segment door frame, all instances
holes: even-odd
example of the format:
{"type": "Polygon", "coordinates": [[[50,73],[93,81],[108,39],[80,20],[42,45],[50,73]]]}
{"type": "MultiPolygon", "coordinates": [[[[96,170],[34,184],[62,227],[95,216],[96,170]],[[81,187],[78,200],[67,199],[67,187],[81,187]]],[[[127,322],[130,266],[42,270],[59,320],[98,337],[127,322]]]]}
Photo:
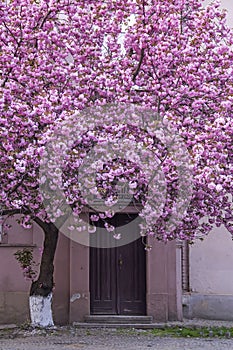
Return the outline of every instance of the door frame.
{"type": "MultiPolygon", "coordinates": [[[[111,314],[118,315],[126,315],[127,313],[122,311],[124,301],[127,305],[127,301],[121,298],[122,294],[121,283],[122,278],[120,275],[120,270],[119,266],[120,254],[122,254],[124,245],[113,248],[89,248],[89,279],[90,301],[90,314],[96,315],[98,314],[107,315],[111,314]],[[115,298],[112,302],[112,310],[115,311],[111,313],[107,312],[107,305],[106,310],[104,313],[104,305],[102,311],[98,311],[98,306],[96,307],[97,311],[94,312],[92,302],[93,302],[94,292],[92,289],[93,278],[92,273],[92,258],[95,259],[98,254],[102,254],[97,249],[105,249],[104,254],[110,254],[110,259],[111,270],[114,269],[113,273],[113,277],[115,281],[117,290],[113,290],[113,298],[115,298]],[[111,249],[111,251],[107,252],[106,249],[111,249]]],[[[137,301],[132,298],[132,302],[134,302],[135,309],[135,313],[129,313],[129,315],[146,315],[147,305],[147,254],[146,250],[141,251],[144,247],[138,245],[143,244],[138,241],[142,238],[138,238],[138,239],[128,243],[136,254],[136,249],[141,249],[140,255],[143,260],[144,271],[140,271],[140,274],[135,274],[136,278],[138,275],[138,285],[141,278],[143,281],[143,296],[140,296],[140,300],[142,301],[143,305],[137,305],[137,301]]],[[[132,262],[136,260],[137,263],[138,261],[135,256],[132,255],[132,262]]],[[[129,214],[124,212],[117,215],[124,215],[129,214]]],[[[113,283],[111,274],[109,282],[113,283]]],[[[137,281],[134,280],[134,288],[137,284],[137,281]]],[[[132,294],[135,289],[131,289],[132,294]]],[[[137,214],[135,213],[129,213],[131,214],[137,214]]],[[[140,264],[138,268],[140,269],[140,264]]]]}
{"type": "MultiPolygon", "coordinates": [[[[182,321],[182,296],[181,273],[181,247],[174,241],[166,243],[157,241],[152,237],[148,237],[148,244],[153,248],[148,252],[146,252],[146,289],[147,293],[146,298],[146,314],[153,317],[154,321],[166,322],[169,320],[177,320],[182,321]]],[[[89,273],[90,269],[89,254],[89,246],[80,244],[61,235],[58,244],[58,249],[55,258],[55,278],[57,286],[56,290],[62,290],[63,298],[69,298],[69,308],[65,311],[70,323],[77,322],[83,322],[86,316],[90,315],[90,294],[89,273]],[[64,268],[64,263],[60,263],[61,258],[65,255],[69,265],[69,284],[65,287],[61,272],[64,268]],[[64,250],[63,240],[66,239],[68,244],[68,251],[64,250]]],[[[54,304],[58,305],[56,300],[60,300],[58,309],[59,311],[63,300],[59,296],[55,295],[54,304]]],[[[87,211],[81,215],[85,221],[87,215],[87,211]]],[[[126,212],[135,213],[135,207],[126,212]]]]}

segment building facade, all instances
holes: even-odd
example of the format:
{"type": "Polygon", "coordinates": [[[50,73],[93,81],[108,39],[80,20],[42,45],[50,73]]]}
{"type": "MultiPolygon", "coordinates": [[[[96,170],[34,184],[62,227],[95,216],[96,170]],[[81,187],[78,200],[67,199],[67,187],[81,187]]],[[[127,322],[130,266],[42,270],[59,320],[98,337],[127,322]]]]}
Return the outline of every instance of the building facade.
{"type": "MultiPolygon", "coordinates": [[[[145,315],[152,316],[154,321],[182,320],[181,256],[181,248],[176,242],[162,243],[155,240],[149,242],[152,247],[151,251],[146,251],[140,239],[123,246],[114,248],[92,248],[78,243],[60,233],[55,259],[55,285],[53,303],[54,320],[56,324],[71,324],[75,322],[84,322],[85,316],[98,314],[107,315],[145,315]]],[[[28,296],[31,282],[25,280],[19,265],[14,256],[15,251],[25,248],[32,248],[35,261],[39,261],[43,239],[43,232],[36,224],[30,229],[24,230],[12,219],[12,226],[6,235],[1,235],[0,252],[0,323],[22,323],[29,320],[28,296]]]]}
{"type": "Polygon", "coordinates": [[[191,318],[200,318],[226,320],[233,320],[233,281],[232,277],[233,273],[233,244],[231,235],[224,227],[216,228],[202,241],[196,241],[192,246],[184,248],[183,261],[183,305],[184,317],[191,318]]]}

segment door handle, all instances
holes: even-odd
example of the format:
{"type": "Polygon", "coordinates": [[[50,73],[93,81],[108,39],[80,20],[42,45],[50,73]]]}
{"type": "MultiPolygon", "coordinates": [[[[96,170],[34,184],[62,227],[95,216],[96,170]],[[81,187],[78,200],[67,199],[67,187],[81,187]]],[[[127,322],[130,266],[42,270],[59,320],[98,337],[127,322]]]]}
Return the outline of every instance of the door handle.
{"type": "Polygon", "coordinates": [[[118,261],[118,264],[120,268],[120,270],[123,264],[123,260],[121,254],[118,261]]]}

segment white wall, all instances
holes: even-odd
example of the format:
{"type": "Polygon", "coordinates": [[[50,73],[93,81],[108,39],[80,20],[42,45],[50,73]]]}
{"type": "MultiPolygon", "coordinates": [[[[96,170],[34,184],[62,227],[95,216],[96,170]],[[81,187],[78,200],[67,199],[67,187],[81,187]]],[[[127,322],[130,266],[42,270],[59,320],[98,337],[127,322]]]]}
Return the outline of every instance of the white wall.
{"type": "Polygon", "coordinates": [[[192,291],[203,294],[233,294],[233,242],[230,233],[225,229],[223,227],[214,229],[203,241],[196,241],[190,249],[190,286],[192,291]]]}

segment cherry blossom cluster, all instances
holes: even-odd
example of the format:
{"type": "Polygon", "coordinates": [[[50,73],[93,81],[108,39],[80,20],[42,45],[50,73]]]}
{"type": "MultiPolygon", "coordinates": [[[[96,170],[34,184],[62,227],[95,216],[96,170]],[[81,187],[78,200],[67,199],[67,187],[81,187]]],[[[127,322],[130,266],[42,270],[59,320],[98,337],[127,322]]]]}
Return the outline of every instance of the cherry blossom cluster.
{"type": "Polygon", "coordinates": [[[178,238],[190,240],[208,233],[216,225],[224,225],[233,234],[232,196],[233,188],[233,131],[232,114],[233,92],[233,32],[226,24],[226,15],[217,1],[204,9],[200,0],[104,0],[39,0],[3,0],[0,7],[0,155],[0,201],[2,214],[21,213],[23,227],[29,227],[32,222],[65,221],[71,210],[78,215],[88,207],[88,193],[102,198],[106,207],[102,212],[93,213],[92,220],[105,220],[106,228],[110,229],[107,219],[114,215],[114,206],[117,201],[117,187],[119,182],[126,183],[134,205],[141,205],[140,214],[144,219],[143,232],[163,240],[178,238]],[[97,115],[94,123],[85,124],[79,117],[79,112],[111,104],[139,106],[157,114],[165,127],[169,125],[180,138],[191,160],[184,172],[187,179],[192,172],[192,191],[184,214],[180,191],[185,195],[185,186],[180,184],[179,161],[183,153],[182,148],[178,158],[174,159],[174,147],[169,151],[170,143],[154,132],[155,128],[145,129],[124,115],[114,118],[110,113],[108,122],[101,125],[101,115],[97,115]],[[106,145],[113,139],[120,143],[123,139],[130,153],[130,148],[141,147],[140,152],[151,158],[151,168],[143,169],[143,163],[134,151],[126,156],[111,153],[106,145]],[[102,164],[93,164],[96,175],[94,181],[83,175],[88,163],[88,158],[97,148],[102,164]],[[79,132],[79,137],[62,150],[62,139],[71,126],[79,132]],[[62,137],[57,148],[47,155],[49,143],[59,131],[62,137]],[[41,167],[48,156],[49,177],[41,177],[41,167]],[[65,194],[68,211],[61,206],[60,192],[65,194]],[[156,176],[152,187],[148,174],[153,173],[156,163],[156,176]],[[62,166],[54,169],[54,159],[62,166]],[[159,192],[164,199],[159,205],[159,192]],[[41,191],[41,186],[48,187],[48,191],[41,191]],[[155,198],[156,205],[147,205],[155,198]],[[177,220],[171,221],[175,211],[177,220]],[[161,166],[161,172],[157,172],[157,166],[161,166]]]}

